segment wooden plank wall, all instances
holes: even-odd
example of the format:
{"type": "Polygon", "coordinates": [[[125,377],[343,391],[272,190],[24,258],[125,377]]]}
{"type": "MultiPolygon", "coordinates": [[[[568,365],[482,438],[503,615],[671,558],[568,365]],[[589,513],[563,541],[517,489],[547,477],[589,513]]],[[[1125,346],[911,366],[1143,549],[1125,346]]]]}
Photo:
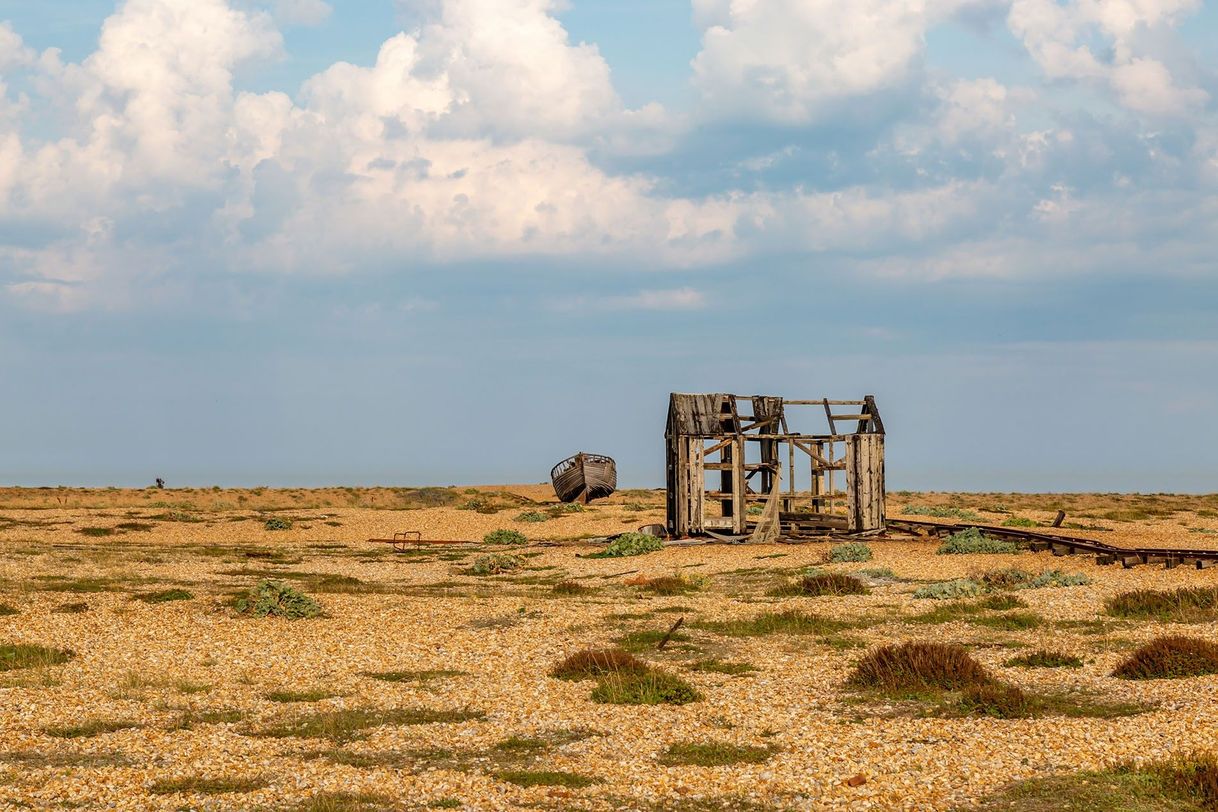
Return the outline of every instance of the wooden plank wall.
{"type": "Polygon", "coordinates": [[[885,495],[884,464],[884,436],[879,434],[856,434],[845,437],[848,520],[848,527],[851,532],[857,532],[882,529],[884,525],[884,499],[885,495]]]}

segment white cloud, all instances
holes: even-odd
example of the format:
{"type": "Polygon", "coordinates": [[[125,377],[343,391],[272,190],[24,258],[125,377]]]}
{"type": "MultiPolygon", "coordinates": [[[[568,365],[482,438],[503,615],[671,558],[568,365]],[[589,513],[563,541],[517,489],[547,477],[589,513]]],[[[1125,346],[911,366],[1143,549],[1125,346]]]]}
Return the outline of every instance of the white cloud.
{"type": "Polygon", "coordinates": [[[309,26],[318,26],[325,22],[330,16],[333,10],[330,4],[324,0],[276,0],[275,7],[275,15],[277,19],[288,25],[309,26]]]}
{"type": "Polygon", "coordinates": [[[1201,0],[1066,0],[1012,0],[1008,19],[1009,26],[1048,77],[1056,79],[1088,80],[1107,85],[1115,94],[1120,104],[1134,112],[1163,117],[1184,116],[1202,109],[1209,100],[1208,94],[1199,87],[1180,86],[1162,59],[1143,51],[1146,32],[1170,30],[1184,16],[1200,8],[1201,0]],[[1098,54],[1092,46],[1099,45],[1098,54]]]}
{"type": "Polygon", "coordinates": [[[924,36],[929,27],[968,8],[990,4],[983,0],[857,0],[849,3],[826,0],[693,0],[695,21],[702,29],[702,49],[693,62],[694,80],[708,106],[723,116],[748,112],[784,124],[804,124],[818,119],[838,102],[898,87],[907,81],[925,49],[924,36]]]}

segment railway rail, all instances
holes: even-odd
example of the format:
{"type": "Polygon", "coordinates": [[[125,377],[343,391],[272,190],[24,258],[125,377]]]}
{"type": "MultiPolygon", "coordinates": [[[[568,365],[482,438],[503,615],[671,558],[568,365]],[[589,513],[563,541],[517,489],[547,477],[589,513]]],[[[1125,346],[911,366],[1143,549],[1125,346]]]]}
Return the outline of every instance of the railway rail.
{"type": "Polygon", "coordinates": [[[948,535],[973,528],[994,537],[1027,543],[1033,552],[1049,551],[1056,556],[1087,554],[1094,555],[1096,564],[1103,565],[1119,564],[1126,568],[1149,564],[1162,564],[1166,570],[1187,564],[1203,570],[1218,565],[1218,550],[1148,547],[1123,547],[1081,537],[1016,528],[973,523],[943,523],[904,519],[886,521],[887,529],[905,532],[918,536],[937,536],[948,535]]]}

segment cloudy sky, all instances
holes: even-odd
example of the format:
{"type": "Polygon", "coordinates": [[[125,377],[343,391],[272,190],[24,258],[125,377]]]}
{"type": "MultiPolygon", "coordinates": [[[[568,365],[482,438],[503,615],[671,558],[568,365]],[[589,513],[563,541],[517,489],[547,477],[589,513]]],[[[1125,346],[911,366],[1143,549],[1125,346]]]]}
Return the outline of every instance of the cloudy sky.
{"type": "Polygon", "coordinates": [[[432,484],[546,480],[551,463],[581,448],[617,456],[626,485],[660,485],[667,392],[720,391],[842,398],[875,393],[889,433],[891,487],[953,489],[1218,491],[1218,3],[1199,0],[115,0],[0,1],[0,480],[7,484],[145,484],[158,475],[177,485],[432,484]]]}

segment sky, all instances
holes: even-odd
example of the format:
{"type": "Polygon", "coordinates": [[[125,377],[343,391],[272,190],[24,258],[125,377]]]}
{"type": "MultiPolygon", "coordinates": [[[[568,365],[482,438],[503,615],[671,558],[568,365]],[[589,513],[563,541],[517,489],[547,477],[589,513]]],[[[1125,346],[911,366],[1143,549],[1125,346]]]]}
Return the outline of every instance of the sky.
{"type": "MultiPolygon", "coordinates": [[[[546,481],[552,464],[581,449],[615,456],[623,486],[661,486],[668,392],[723,392],[843,399],[875,394],[886,425],[890,489],[1218,492],[1218,48],[1218,3],[1199,0],[162,0],[0,0],[0,485],[142,486],[161,476],[172,486],[429,485],[546,481]]],[[[814,412],[791,428],[823,432],[814,412]]]]}

